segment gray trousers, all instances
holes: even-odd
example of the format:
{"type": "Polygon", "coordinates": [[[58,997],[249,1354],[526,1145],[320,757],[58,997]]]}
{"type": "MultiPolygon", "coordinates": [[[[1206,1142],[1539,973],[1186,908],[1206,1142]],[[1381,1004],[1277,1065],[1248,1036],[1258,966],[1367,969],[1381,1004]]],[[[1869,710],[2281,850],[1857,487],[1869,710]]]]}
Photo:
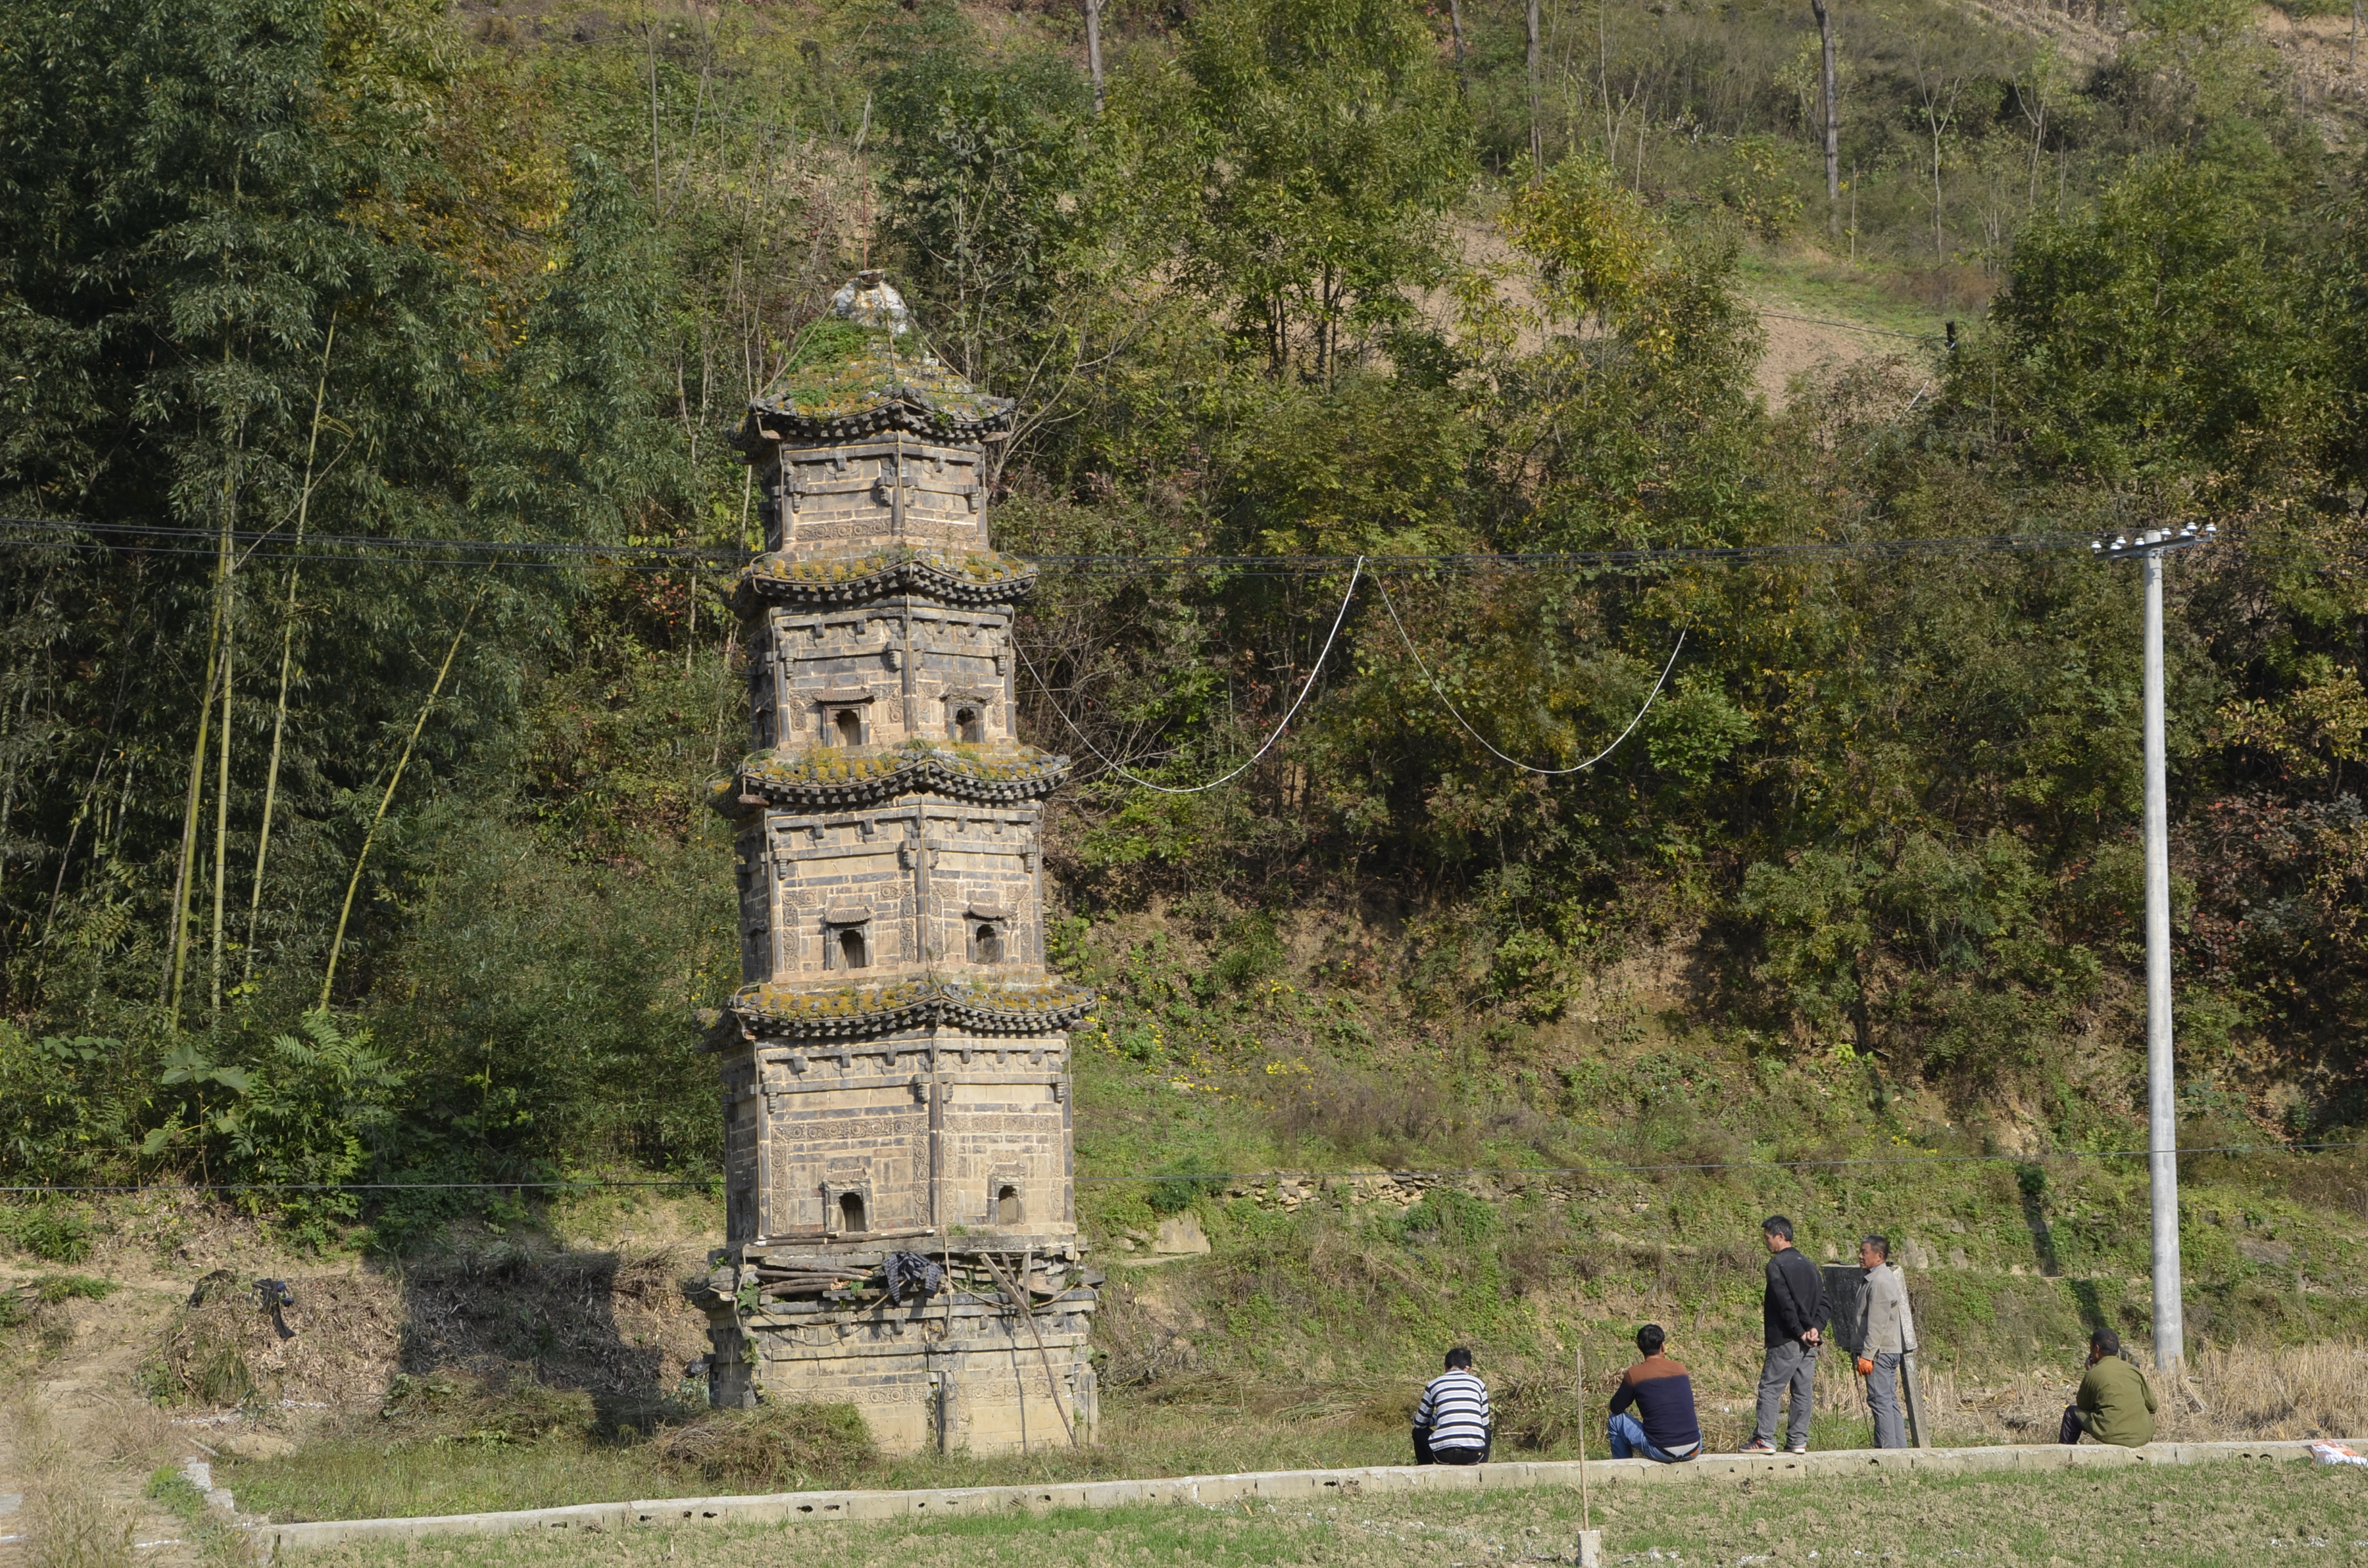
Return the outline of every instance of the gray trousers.
{"type": "Polygon", "coordinates": [[[1772,1440],[1777,1427],[1780,1403],[1788,1387],[1791,1391],[1790,1433],[1788,1447],[1806,1448],[1813,1412],[1813,1387],[1817,1348],[1793,1340],[1767,1349],[1758,1390],[1754,1440],[1772,1440]]]}
{"type": "Polygon", "coordinates": [[[1871,1358],[1875,1369],[1866,1381],[1866,1391],[1874,1427],[1873,1446],[1878,1449],[1903,1449],[1907,1446],[1899,1398],[1899,1369],[1902,1359],[1900,1353],[1878,1352],[1871,1358]]]}

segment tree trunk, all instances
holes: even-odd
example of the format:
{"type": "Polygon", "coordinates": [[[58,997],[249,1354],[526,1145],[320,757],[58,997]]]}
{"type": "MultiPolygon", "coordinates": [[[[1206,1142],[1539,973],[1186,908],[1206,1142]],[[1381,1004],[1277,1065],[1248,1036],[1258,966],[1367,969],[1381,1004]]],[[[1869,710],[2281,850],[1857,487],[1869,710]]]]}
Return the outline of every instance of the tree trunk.
{"type": "Polygon", "coordinates": [[[1462,21],[1461,0],[1450,0],[1450,14],[1453,55],[1458,74],[1460,90],[1468,103],[1470,82],[1466,43],[1462,21]]]}
{"type": "Polygon", "coordinates": [[[1099,33],[1100,0],[1085,0],[1087,59],[1096,114],[1101,114],[1105,106],[1105,86],[1099,33]]]}
{"type": "Polygon", "coordinates": [[[1533,186],[1543,184],[1543,153],[1540,114],[1541,70],[1541,32],[1540,0],[1527,0],[1525,13],[1528,111],[1530,148],[1532,165],[1531,178],[1533,186]]]}
{"type": "Polygon", "coordinates": [[[166,992],[170,1028],[178,1031],[180,998],[187,960],[188,910],[202,799],[204,763],[209,740],[220,644],[222,605],[220,592],[216,592],[213,621],[210,628],[205,675],[200,698],[200,721],[190,763],[172,907],[173,928],[168,952],[166,992]]]}
{"type": "Polygon", "coordinates": [[[1836,51],[1828,0],[1812,0],[1813,10],[1819,28],[1821,46],[1821,90],[1824,156],[1828,199],[1828,234],[1838,234],[1839,222],[1839,113],[1836,51]]]}

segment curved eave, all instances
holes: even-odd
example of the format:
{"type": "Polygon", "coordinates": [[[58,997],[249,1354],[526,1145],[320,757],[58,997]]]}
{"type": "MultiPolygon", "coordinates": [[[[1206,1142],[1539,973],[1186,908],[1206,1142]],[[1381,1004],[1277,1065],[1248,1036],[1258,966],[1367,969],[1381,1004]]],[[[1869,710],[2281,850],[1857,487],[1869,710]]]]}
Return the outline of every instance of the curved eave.
{"type": "Polygon", "coordinates": [[[914,553],[899,558],[875,558],[850,563],[848,574],[842,577],[800,576],[794,568],[801,563],[779,555],[768,556],[745,570],[734,585],[732,600],[735,612],[746,616],[765,601],[834,607],[860,603],[897,594],[917,594],[955,606],[971,607],[1013,602],[1033,591],[1036,570],[1013,557],[989,553],[982,558],[992,562],[991,575],[958,568],[946,560],[914,553]]]}
{"type": "Polygon", "coordinates": [[[935,795],[981,804],[1014,804],[1047,797],[1064,784],[1071,764],[1067,756],[1015,746],[1013,763],[988,763],[933,748],[891,751],[858,760],[892,765],[845,778],[803,777],[767,767],[767,753],[744,760],[730,779],[711,783],[711,805],[726,817],[742,818],[761,808],[815,811],[856,809],[906,796],[935,795]]]}
{"type": "Polygon", "coordinates": [[[973,415],[958,411],[905,387],[873,396],[849,408],[807,411],[791,404],[751,403],[747,418],[732,438],[736,449],[752,456],[773,445],[821,446],[841,444],[885,433],[901,432],[948,442],[976,441],[1010,429],[1014,407],[1012,401],[978,395],[973,401],[983,411],[973,415]]]}
{"type": "Polygon", "coordinates": [[[752,986],[736,994],[730,1007],[750,1034],[780,1040],[854,1040],[932,1026],[948,1025],[987,1036],[1031,1036],[1068,1030],[1080,1021],[1096,1000],[1093,992],[1057,982],[1032,988],[974,987],[947,981],[910,983],[869,991],[857,989],[782,993],[752,986]]]}

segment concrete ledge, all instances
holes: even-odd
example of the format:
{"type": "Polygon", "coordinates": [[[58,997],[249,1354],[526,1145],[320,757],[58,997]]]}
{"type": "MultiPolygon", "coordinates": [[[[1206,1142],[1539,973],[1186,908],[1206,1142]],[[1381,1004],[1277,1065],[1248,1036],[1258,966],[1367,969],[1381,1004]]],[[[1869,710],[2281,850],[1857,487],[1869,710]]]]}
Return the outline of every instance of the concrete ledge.
{"type": "Polygon", "coordinates": [[[602,1504],[510,1512],[256,1526],[256,1533],[273,1552],[364,1540],[478,1534],[603,1532],[710,1524],[786,1525],[965,1517],[994,1512],[1110,1508],[1164,1504],[1217,1506],[1252,1500],[1280,1503],[1410,1492],[1452,1493],[1522,1489],[1591,1487],[1824,1481],[1899,1474],[1930,1476],[2235,1462],[2307,1461],[2307,1441],[2156,1444],[2138,1449],[2048,1445],[1941,1449],[1845,1450],[1795,1455],[1709,1455],[1681,1465],[1661,1465],[1644,1460],[1514,1461],[1474,1467],[1388,1467],[889,1492],[839,1491],[602,1504]]]}

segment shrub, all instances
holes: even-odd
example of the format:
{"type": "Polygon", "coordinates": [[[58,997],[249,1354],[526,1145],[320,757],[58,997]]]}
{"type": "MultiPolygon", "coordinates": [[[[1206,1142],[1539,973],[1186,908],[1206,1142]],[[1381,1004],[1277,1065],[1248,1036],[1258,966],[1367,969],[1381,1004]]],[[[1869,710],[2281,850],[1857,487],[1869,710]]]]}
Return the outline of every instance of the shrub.
{"type": "Polygon", "coordinates": [[[1487,1201],[1452,1189],[1436,1189],[1407,1210],[1399,1223],[1406,1240],[1429,1239],[1449,1246],[1468,1247],[1482,1244],[1494,1235],[1498,1221],[1495,1207],[1487,1201]]]}
{"type": "Polygon", "coordinates": [[[876,1450],[860,1414],[850,1404],[774,1403],[749,1410],[707,1412],[689,1425],[665,1431],[653,1444],[660,1464],[674,1474],[735,1485],[774,1485],[785,1489],[841,1483],[875,1460],[876,1450]]]}
{"type": "Polygon", "coordinates": [[[90,1255],[94,1229],[90,1222],[53,1200],[30,1206],[0,1210],[0,1233],[16,1247],[48,1261],[67,1264],[83,1263],[90,1255]]]}
{"type": "Polygon", "coordinates": [[[194,1522],[202,1517],[207,1497],[192,1481],[176,1467],[167,1465],[157,1468],[151,1475],[144,1489],[146,1496],[188,1522],[194,1522]]]}
{"type": "Polygon", "coordinates": [[[1160,1167],[1146,1194],[1146,1201],[1155,1213],[1163,1216],[1178,1214],[1190,1207],[1196,1198],[1205,1195],[1213,1196],[1223,1190],[1223,1176],[1210,1171],[1205,1161],[1197,1156],[1190,1156],[1160,1167]]]}
{"type": "Polygon", "coordinates": [[[589,1393],[548,1387],[523,1371],[513,1369],[484,1375],[445,1367],[425,1375],[398,1374],[381,1404],[380,1418],[399,1441],[443,1445],[468,1444],[490,1448],[530,1446],[554,1436],[588,1436],[596,1415],[589,1393]]]}
{"type": "Polygon", "coordinates": [[[144,1392],[160,1404],[242,1405],[256,1391],[256,1381],[245,1350],[255,1334],[269,1334],[268,1318],[258,1311],[251,1295],[216,1288],[220,1281],[210,1276],[190,1303],[177,1311],[158,1347],[142,1366],[137,1378],[144,1392]]]}

